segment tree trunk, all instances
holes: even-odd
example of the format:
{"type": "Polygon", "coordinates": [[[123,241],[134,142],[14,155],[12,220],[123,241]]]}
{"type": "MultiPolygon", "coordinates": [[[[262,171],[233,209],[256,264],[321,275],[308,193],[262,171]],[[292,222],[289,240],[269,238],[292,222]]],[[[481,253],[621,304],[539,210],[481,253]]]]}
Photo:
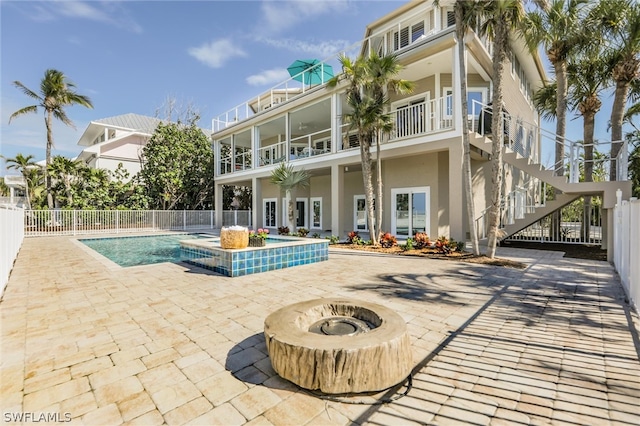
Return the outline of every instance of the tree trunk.
{"type": "MultiPolygon", "coordinates": [[[[584,126],[583,136],[584,150],[584,182],[593,182],[593,163],[595,115],[597,111],[589,110],[583,112],[584,126]]],[[[585,243],[590,243],[590,236],[591,200],[591,196],[584,196],[582,227],[582,234],[585,243]]],[[[599,100],[596,97],[595,101],[599,104],[599,100]]]]}
{"type": "Polygon", "coordinates": [[[376,196],[375,200],[376,206],[375,212],[376,216],[375,225],[375,235],[378,236],[383,232],[382,226],[383,204],[383,186],[381,166],[380,149],[380,141],[382,137],[381,132],[378,132],[376,143],[377,150],[376,163],[376,196]]]}
{"type": "Polygon", "coordinates": [[[480,254],[478,235],[475,218],[475,208],[472,190],[472,179],[470,149],[469,132],[469,128],[467,116],[468,107],[467,88],[467,80],[465,58],[465,41],[464,43],[465,32],[463,26],[462,6],[458,5],[455,9],[456,27],[456,32],[458,44],[458,54],[461,84],[460,89],[460,95],[463,118],[462,123],[463,165],[463,181],[465,196],[467,207],[467,215],[469,231],[473,254],[477,256],[480,254]]]}
{"type": "Polygon", "coordinates": [[[49,168],[51,161],[51,152],[53,144],[52,127],[51,128],[52,116],[52,111],[47,111],[47,115],[45,118],[45,122],[47,133],[46,155],[45,164],[45,183],[47,198],[48,209],[54,209],[53,196],[51,189],[51,179],[50,175],[49,168]]]}
{"type": "Polygon", "coordinates": [[[556,121],[556,134],[555,157],[555,165],[554,169],[557,176],[564,176],[564,151],[566,128],[566,122],[567,100],[568,92],[567,77],[566,62],[561,60],[554,63],[554,70],[556,75],[557,85],[556,121]]]}
{"type": "Polygon", "coordinates": [[[286,190],[286,194],[285,196],[287,204],[287,210],[288,226],[290,230],[290,233],[295,234],[296,230],[296,226],[294,214],[294,207],[292,197],[291,190],[286,190]]]}
{"type": "Polygon", "coordinates": [[[366,135],[359,135],[360,139],[361,160],[363,181],[367,211],[368,223],[371,241],[373,245],[378,245],[378,239],[375,230],[374,199],[374,189],[372,183],[372,170],[371,165],[370,142],[366,140],[366,135]]]}
{"type": "Polygon", "coordinates": [[[625,106],[626,106],[629,89],[629,83],[624,81],[617,80],[616,85],[614,99],[612,106],[611,119],[611,136],[612,140],[610,156],[610,173],[609,180],[613,181],[617,180],[617,171],[619,168],[616,158],[618,155],[623,144],[622,139],[622,129],[625,106]]]}
{"type": "Polygon", "coordinates": [[[502,81],[504,65],[506,44],[508,39],[508,28],[505,21],[497,18],[496,23],[493,47],[493,74],[494,82],[493,86],[492,113],[492,135],[493,139],[492,154],[492,184],[491,201],[489,213],[487,257],[494,258],[499,235],[499,229],[501,213],[502,190],[503,180],[503,153],[504,125],[502,104],[503,100],[503,85],[502,81]]]}

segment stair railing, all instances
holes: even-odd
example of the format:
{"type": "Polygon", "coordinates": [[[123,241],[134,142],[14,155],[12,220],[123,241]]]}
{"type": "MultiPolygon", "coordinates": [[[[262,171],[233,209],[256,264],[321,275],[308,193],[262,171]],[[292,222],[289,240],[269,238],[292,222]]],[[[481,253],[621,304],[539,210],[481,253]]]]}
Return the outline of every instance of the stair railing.
{"type": "MultiPolygon", "coordinates": [[[[528,122],[520,117],[513,117],[503,110],[505,145],[509,149],[534,163],[541,163],[541,153],[538,147],[545,146],[551,148],[552,154],[555,158],[555,145],[561,144],[563,155],[561,160],[542,166],[548,170],[554,170],[558,176],[564,176],[568,171],[569,183],[575,183],[579,182],[581,171],[584,167],[584,145],[580,142],[569,139],[565,137],[560,138],[553,132],[545,129],[536,124],[528,122]]],[[[604,157],[594,160],[594,166],[598,163],[602,163],[606,170],[615,167],[617,180],[628,180],[628,149],[626,141],[598,141],[594,143],[594,147],[603,147],[597,151],[606,155],[604,157]],[[611,159],[609,155],[611,143],[622,142],[623,146],[616,158],[611,159]]],[[[492,106],[473,99],[472,104],[473,121],[471,127],[476,133],[490,137],[491,133],[491,124],[492,106]]],[[[609,181],[609,173],[605,173],[604,179],[609,181]]]]}
{"type": "MultiPolygon", "coordinates": [[[[501,229],[508,225],[515,223],[515,220],[524,218],[526,214],[533,213],[537,207],[541,207],[546,205],[546,183],[535,177],[529,177],[531,178],[522,184],[517,186],[511,191],[503,196],[500,203],[500,220],[498,228],[501,229]]],[[[491,207],[486,207],[480,214],[476,221],[476,227],[478,231],[478,238],[482,239],[487,237],[489,214],[491,207]]]]}

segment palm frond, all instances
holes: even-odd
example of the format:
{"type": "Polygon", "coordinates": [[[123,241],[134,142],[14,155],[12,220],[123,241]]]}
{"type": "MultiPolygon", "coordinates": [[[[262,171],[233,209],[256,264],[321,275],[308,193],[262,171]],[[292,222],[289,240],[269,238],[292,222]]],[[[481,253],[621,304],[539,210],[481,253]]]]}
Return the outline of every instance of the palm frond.
{"type": "Polygon", "coordinates": [[[32,106],[25,107],[13,113],[9,118],[9,122],[10,124],[12,119],[25,114],[32,113],[37,113],[37,110],[38,106],[36,105],[30,105],[32,106]]]}
{"type": "Polygon", "coordinates": [[[22,83],[19,81],[14,81],[13,84],[16,87],[21,91],[27,96],[36,100],[41,101],[43,100],[39,95],[28,88],[22,83]]]}

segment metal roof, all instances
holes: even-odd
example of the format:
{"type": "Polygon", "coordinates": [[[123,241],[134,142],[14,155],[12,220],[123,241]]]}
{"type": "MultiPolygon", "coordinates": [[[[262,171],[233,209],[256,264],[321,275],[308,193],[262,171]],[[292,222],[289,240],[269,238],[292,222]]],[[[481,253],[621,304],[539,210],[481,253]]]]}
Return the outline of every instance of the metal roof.
{"type": "Polygon", "coordinates": [[[155,130],[158,124],[163,121],[157,118],[131,113],[125,114],[92,121],[107,126],[111,126],[125,129],[129,129],[143,133],[147,133],[152,134],[155,130]]]}

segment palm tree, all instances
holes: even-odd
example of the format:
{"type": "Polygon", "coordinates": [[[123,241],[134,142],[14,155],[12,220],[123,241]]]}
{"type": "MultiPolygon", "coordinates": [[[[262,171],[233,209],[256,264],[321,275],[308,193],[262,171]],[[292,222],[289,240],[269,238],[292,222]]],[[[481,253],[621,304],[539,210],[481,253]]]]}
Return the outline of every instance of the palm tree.
{"type": "Polygon", "coordinates": [[[380,57],[377,53],[372,51],[367,57],[361,56],[354,61],[343,55],[339,58],[344,72],[328,81],[328,87],[335,87],[341,79],[347,82],[346,97],[347,103],[352,109],[351,114],[345,114],[345,118],[350,124],[352,129],[356,129],[360,149],[363,181],[369,227],[371,244],[377,245],[381,230],[382,218],[382,183],[380,149],[380,143],[385,133],[389,133],[393,126],[387,111],[389,100],[386,95],[389,90],[393,90],[398,93],[409,93],[413,88],[413,83],[408,81],[394,78],[402,69],[395,55],[387,55],[380,57]],[[372,171],[371,145],[376,136],[377,152],[377,183],[376,188],[378,221],[375,217],[374,202],[374,191],[372,171]]]}
{"type": "Polygon", "coordinates": [[[587,0],[553,0],[545,6],[539,5],[540,10],[529,12],[523,20],[521,27],[524,38],[530,50],[536,53],[541,44],[544,48],[548,58],[553,67],[556,81],[557,95],[554,115],[556,119],[555,170],[557,176],[564,176],[564,153],[568,91],[567,70],[567,58],[583,36],[582,29],[582,20],[587,0]]]}
{"type": "MultiPolygon", "coordinates": [[[[628,99],[631,86],[638,78],[640,71],[640,4],[635,0],[601,0],[593,12],[592,16],[594,20],[602,25],[606,40],[611,41],[611,60],[614,65],[612,75],[615,85],[615,90],[610,122],[612,142],[610,155],[612,161],[617,157],[623,145],[623,137],[622,130],[625,113],[625,109],[628,99]]],[[[610,180],[616,180],[616,167],[610,167],[610,180]]]]}
{"type": "Polygon", "coordinates": [[[498,239],[503,179],[503,162],[502,151],[504,135],[503,104],[503,71],[511,32],[520,24],[524,11],[521,0],[491,0],[483,3],[482,15],[485,19],[482,29],[492,40],[493,49],[492,60],[493,91],[492,102],[492,189],[489,213],[488,234],[488,250],[486,255],[490,258],[494,258],[498,239]]]}
{"type": "MultiPolygon", "coordinates": [[[[477,21],[479,12],[477,0],[469,1],[456,1],[454,7],[459,68],[461,85],[460,90],[461,109],[464,115],[468,109],[467,78],[465,55],[466,53],[466,44],[464,40],[468,30],[474,26],[477,21]]],[[[468,223],[473,254],[477,256],[480,254],[479,242],[475,217],[475,206],[472,189],[471,153],[469,137],[469,124],[466,116],[462,121],[463,165],[463,182],[467,207],[468,223]]]]}
{"type": "Polygon", "coordinates": [[[54,156],[49,167],[49,174],[55,181],[61,185],[67,198],[66,206],[73,206],[73,192],[72,185],[78,178],[84,164],[77,160],[74,161],[62,156],[54,156]]]}
{"type": "Polygon", "coordinates": [[[287,201],[287,210],[288,226],[291,232],[295,232],[294,210],[291,192],[298,187],[305,188],[309,186],[309,179],[310,177],[307,171],[303,169],[296,171],[293,165],[288,165],[283,162],[281,162],[278,167],[273,170],[271,176],[270,182],[280,187],[281,191],[285,191],[285,197],[287,201]]]}
{"type": "Polygon", "coordinates": [[[27,199],[27,205],[31,207],[31,198],[30,193],[31,189],[29,185],[30,170],[35,169],[39,169],[40,166],[34,160],[33,162],[34,156],[30,155],[25,156],[19,152],[14,158],[4,158],[7,164],[6,169],[14,169],[21,173],[23,177],[25,184],[25,195],[27,199]]]}
{"type": "Polygon", "coordinates": [[[21,81],[14,81],[13,84],[27,96],[37,101],[37,103],[23,108],[15,112],[10,117],[9,124],[13,118],[30,113],[36,113],[39,107],[43,109],[45,114],[45,124],[47,132],[47,136],[45,170],[45,180],[46,186],[48,207],[53,208],[53,197],[51,191],[51,179],[49,173],[49,167],[51,163],[51,150],[54,144],[53,138],[52,127],[53,117],[69,126],[74,127],[73,123],[68,117],[64,108],[68,106],[76,105],[81,105],[89,108],[93,108],[92,104],[89,98],[83,95],[76,93],[74,84],[60,71],[53,69],[47,69],[45,73],[44,77],[41,81],[39,94],[26,87],[21,81]]]}
{"type": "Polygon", "coordinates": [[[380,151],[380,145],[383,138],[393,130],[394,126],[392,118],[388,113],[389,99],[387,95],[390,90],[399,94],[408,94],[412,92],[414,88],[414,83],[407,80],[395,78],[403,68],[399,63],[396,55],[391,55],[379,56],[376,52],[372,51],[367,62],[367,70],[370,80],[369,85],[374,99],[381,103],[382,109],[382,113],[375,117],[371,117],[374,121],[373,126],[376,143],[376,197],[378,208],[376,211],[375,230],[375,235],[379,236],[382,232],[383,214],[383,192],[382,169],[380,151]]]}

